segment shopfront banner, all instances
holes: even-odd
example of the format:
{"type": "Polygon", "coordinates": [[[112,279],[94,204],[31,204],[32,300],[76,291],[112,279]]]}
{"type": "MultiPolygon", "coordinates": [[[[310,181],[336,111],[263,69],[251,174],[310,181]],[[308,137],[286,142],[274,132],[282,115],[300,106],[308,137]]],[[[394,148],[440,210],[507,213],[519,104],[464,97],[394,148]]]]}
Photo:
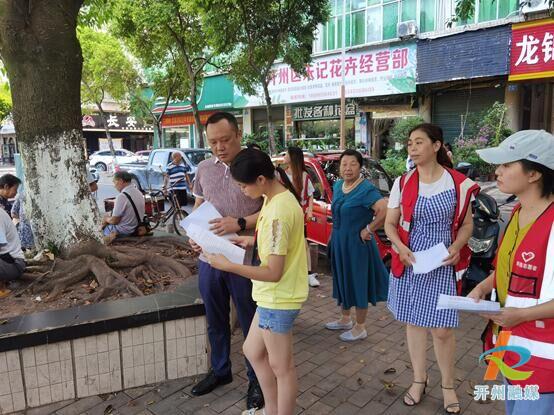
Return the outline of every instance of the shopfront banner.
{"type": "MultiPolygon", "coordinates": [[[[108,128],[111,130],[128,131],[152,131],[152,126],[146,124],[143,120],[132,115],[127,115],[108,113],[105,120],[108,128]]],[[[84,130],[103,130],[105,127],[101,116],[96,114],[91,115],[82,115],[82,126],[84,130]]]]}
{"type": "Polygon", "coordinates": [[[554,19],[547,19],[527,23],[515,24],[512,27],[512,39],[510,69],[509,81],[514,81],[528,79],[534,79],[545,78],[554,76],[554,19]]]}
{"type": "MultiPolygon", "coordinates": [[[[341,118],[341,108],[340,103],[325,103],[321,104],[294,106],[292,112],[293,118],[295,121],[302,120],[335,119],[341,118]]],[[[352,102],[348,102],[345,106],[345,117],[352,118],[356,116],[357,112],[357,108],[356,104],[352,102]]]]}
{"type": "MultiPolygon", "coordinates": [[[[399,45],[382,48],[374,48],[348,52],[344,60],[346,98],[350,98],[412,93],[416,92],[416,43],[405,43],[399,45]]],[[[274,66],[273,78],[269,86],[269,90],[272,100],[272,104],[284,104],[339,99],[342,80],[342,71],[343,61],[340,53],[315,58],[307,68],[305,76],[299,75],[286,64],[278,64],[274,66]]],[[[235,106],[251,107],[266,105],[261,91],[255,96],[245,96],[239,101],[235,96],[235,106]]]]}

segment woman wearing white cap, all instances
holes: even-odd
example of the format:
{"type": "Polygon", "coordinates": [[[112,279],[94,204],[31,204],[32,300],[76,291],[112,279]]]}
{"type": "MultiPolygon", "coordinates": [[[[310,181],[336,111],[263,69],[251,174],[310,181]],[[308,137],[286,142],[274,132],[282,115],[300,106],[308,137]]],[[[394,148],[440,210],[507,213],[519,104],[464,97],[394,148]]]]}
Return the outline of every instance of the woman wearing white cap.
{"type": "Polygon", "coordinates": [[[517,367],[519,360],[525,361],[525,356],[508,350],[502,358],[506,365],[522,373],[507,380],[510,389],[522,387],[523,395],[520,400],[511,400],[507,393],[506,408],[507,414],[514,415],[524,414],[543,415],[554,414],[554,202],[554,136],[542,130],[527,130],[515,133],[495,148],[478,150],[480,157],[487,162],[498,165],[496,172],[499,191],[518,196],[519,203],[514,210],[497,253],[496,270],[467,296],[478,300],[493,292],[492,296],[497,298],[503,308],[499,314],[482,314],[486,318],[492,320],[485,350],[493,348],[500,330],[510,331],[508,346],[518,346],[530,352],[530,359],[525,363],[517,367]],[[536,385],[540,396],[536,394],[536,385]]]}

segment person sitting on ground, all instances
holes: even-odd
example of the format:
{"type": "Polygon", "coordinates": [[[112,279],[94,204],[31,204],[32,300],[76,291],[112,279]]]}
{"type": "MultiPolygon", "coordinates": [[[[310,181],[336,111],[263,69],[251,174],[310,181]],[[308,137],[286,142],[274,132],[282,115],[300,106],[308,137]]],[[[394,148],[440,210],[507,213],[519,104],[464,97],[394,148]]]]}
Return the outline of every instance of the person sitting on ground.
{"type": "Polygon", "coordinates": [[[172,161],[167,166],[166,172],[164,175],[164,184],[163,188],[165,192],[168,189],[176,195],[180,207],[183,208],[187,205],[187,186],[190,190],[192,186],[188,173],[190,169],[188,165],[184,161],[182,155],[179,151],[174,151],[171,156],[172,161]]]}
{"type": "Polygon", "coordinates": [[[22,181],[17,177],[11,174],[5,174],[0,177],[0,208],[4,210],[10,215],[11,215],[12,204],[9,200],[14,198],[16,196],[18,188],[22,181]]]}
{"type": "Polygon", "coordinates": [[[7,282],[19,279],[24,273],[26,266],[18,234],[16,229],[8,213],[4,210],[0,208],[0,298],[6,297],[11,292],[7,287],[7,282]]]}
{"type": "Polygon", "coordinates": [[[133,176],[129,173],[124,171],[114,172],[113,181],[114,186],[120,193],[116,198],[113,211],[105,215],[103,219],[102,226],[104,236],[110,241],[114,239],[118,236],[130,236],[134,234],[145,214],[145,202],[143,194],[131,183],[133,176]]]}

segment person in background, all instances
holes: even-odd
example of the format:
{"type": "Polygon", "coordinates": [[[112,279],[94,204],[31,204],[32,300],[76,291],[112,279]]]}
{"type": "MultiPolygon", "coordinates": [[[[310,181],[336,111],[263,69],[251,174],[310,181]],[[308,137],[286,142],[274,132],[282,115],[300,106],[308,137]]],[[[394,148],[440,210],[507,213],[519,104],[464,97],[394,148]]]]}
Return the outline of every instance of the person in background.
{"type": "Polygon", "coordinates": [[[16,196],[21,180],[17,177],[11,174],[5,174],[0,177],[0,209],[2,209],[10,215],[12,210],[12,204],[9,199],[13,199],[16,196]]]}
{"type": "MultiPolygon", "coordinates": [[[[511,331],[508,346],[522,346],[532,354],[529,361],[517,367],[517,371],[531,371],[532,375],[525,380],[505,380],[505,382],[525,388],[529,385],[538,385],[538,400],[506,400],[506,415],[551,415],[554,410],[554,136],[542,130],[524,130],[507,137],[498,147],[477,150],[480,157],[488,163],[499,165],[496,170],[498,188],[501,192],[516,195],[519,202],[513,212],[497,252],[495,271],[471,291],[467,296],[478,301],[493,291],[492,300],[497,299],[502,307],[499,313],[482,315],[493,323],[488,325],[485,350],[493,349],[499,330],[511,331]]],[[[510,367],[515,368],[521,357],[511,351],[506,351],[502,359],[510,367]]]]}
{"type": "Polygon", "coordinates": [[[174,151],[171,156],[172,161],[168,164],[164,178],[163,190],[173,192],[176,196],[179,204],[182,209],[188,204],[187,195],[187,187],[192,188],[191,182],[188,173],[190,169],[183,159],[182,154],[178,151],[174,151]]]}
{"type": "Polygon", "coordinates": [[[238,154],[231,165],[231,174],[238,183],[244,194],[254,200],[264,197],[264,203],[259,215],[256,227],[256,238],[249,236],[240,237],[234,241],[244,247],[257,245],[260,262],[259,266],[231,264],[223,255],[206,255],[211,266],[220,270],[243,276],[253,281],[252,295],[257,304],[257,309],[249,332],[243,347],[245,355],[251,363],[258,378],[265,398],[265,407],[261,412],[254,409],[245,411],[242,415],[293,415],[295,411],[298,383],[294,360],[292,326],[308,296],[307,261],[303,229],[304,213],[299,203],[300,199],[285,172],[279,167],[275,168],[270,158],[266,153],[253,149],[245,149],[238,154]]]}
{"type": "Polygon", "coordinates": [[[87,182],[91,193],[95,193],[98,189],[97,179],[96,179],[92,173],[91,173],[89,164],[87,162],[86,166],[87,182]]]}
{"type": "Polygon", "coordinates": [[[423,123],[410,130],[407,147],[410,157],[417,167],[395,180],[389,199],[385,231],[393,246],[389,289],[388,308],[397,320],[406,323],[407,343],[415,379],[402,400],[406,406],[415,406],[421,402],[429,382],[426,364],[428,330],[432,333],[434,349],[442,379],[441,386],[443,394],[445,413],[460,413],[460,406],[455,392],[454,375],[455,339],[453,328],[457,327],[459,323],[457,310],[436,310],[439,294],[456,295],[456,279],[469,264],[470,254],[467,244],[473,229],[471,201],[480,188],[469,179],[453,169],[444,147],[442,129],[435,125],[423,123]],[[425,250],[442,243],[448,250],[449,254],[440,267],[426,274],[414,274],[412,266],[415,260],[413,252],[425,250]]]}
{"type": "MultiPolygon", "coordinates": [[[[262,198],[252,199],[243,194],[238,184],[231,176],[230,165],[241,150],[241,137],[236,118],[232,114],[225,112],[216,112],[209,117],[206,123],[207,142],[214,156],[201,162],[198,166],[194,182],[195,209],[205,202],[210,202],[223,217],[212,221],[211,231],[220,236],[230,233],[237,233],[241,235],[253,235],[262,202],[262,198]]],[[[233,379],[230,356],[231,347],[230,314],[230,298],[236,307],[237,317],[245,337],[247,336],[256,310],[256,305],[252,298],[252,282],[248,279],[229,272],[218,270],[208,263],[205,256],[200,255],[198,265],[198,274],[199,288],[206,311],[208,337],[210,344],[211,369],[207,375],[196,383],[191,390],[191,394],[195,396],[205,395],[220,386],[230,383],[233,379]]],[[[247,409],[260,408],[264,407],[264,398],[255,373],[247,360],[247,375],[249,382],[246,403],[247,409]]],[[[245,264],[252,264],[253,247],[246,249],[245,264]]],[[[190,240],[191,245],[197,252],[201,252],[200,247],[190,240]]]]}
{"type": "MultiPolygon", "coordinates": [[[[287,171],[287,175],[301,199],[301,206],[304,212],[305,217],[304,232],[306,238],[307,228],[307,223],[313,218],[313,202],[314,186],[305,167],[303,151],[297,147],[289,147],[284,157],[284,161],[288,166],[287,171]]],[[[319,287],[320,283],[317,278],[317,273],[314,273],[311,266],[311,258],[309,245],[306,239],[306,247],[308,262],[308,275],[309,285],[313,287],[319,287]]]]}
{"type": "Polygon", "coordinates": [[[102,224],[102,229],[107,243],[119,236],[130,236],[134,234],[141,221],[144,216],[145,210],[145,202],[143,194],[131,183],[133,176],[129,173],[124,171],[120,171],[113,174],[113,183],[119,194],[116,198],[113,211],[105,214],[102,224]]]}
{"type": "Polygon", "coordinates": [[[12,207],[11,214],[13,222],[16,226],[17,231],[20,239],[22,250],[31,250],[35,248],[34,238],[30,222],[28,220],[25,215],[24,206],[26,196],[24,189],[20,188],[12,207]]]}
{"type": "Polygon", "coordinates": [[[388,275],[372,234],[383,225],[386,213],[386,202],[376,187],[362,176],[363,156],[355,150],[345,150],[340,157],[340,172],[342,179],[334,184],[332,205],[333,227],[330,245],[330,255],[333,278],[333,295],[341,309],[341,316],[339,320],[327,323],[325,327],[330,330],[347,330],[339,336],[342,341],[355,341],[367,338],[365,325],[369,302],[373,305],[387,299],[388,275]],[[354,306],[356,310],[356,325],[352,323],[350,310],[354,306]]]}
{"type": "Polygon", "coordinates": [[[7,284],[11,281],[16,280],[22,276],[26,267],[24,254],[23,254],[18,234],[16,228],[9,215],[4,209],[0,208],[0,298],[6,297],[11,292],[7,284]]]}
{"type": "Polygon", "coordinates": [[[255,149],[261,151],[262,151],[262,148],[256,143],[251,142],[246,145],[247,148],[251,149],[255,149]]]}

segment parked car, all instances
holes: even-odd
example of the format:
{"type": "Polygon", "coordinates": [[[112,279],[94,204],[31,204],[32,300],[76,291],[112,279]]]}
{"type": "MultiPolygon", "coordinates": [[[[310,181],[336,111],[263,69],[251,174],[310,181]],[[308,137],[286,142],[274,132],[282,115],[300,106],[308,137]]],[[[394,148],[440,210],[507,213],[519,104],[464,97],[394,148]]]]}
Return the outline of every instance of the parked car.
{"type": "MultiPolygon", "coordinates": [[[[119,163],[115,170],[120,170],[127,171],[134,176],[133,182],[140,190],[144,192],[148,190],[161,190],[163,186],[163,176],[174,152],[180,152],[184,161],[189,167],[189,177],[193,180],[199,163],[204,160],[212,156],[211,151],[206,149],[168,148],[152,150],[147,163],[119,163]]],[[[189,194],[191,189],[188,188],[189,194]]]]}
{"type": "MultiPolygon", "coordinates": [[[[116,164],[110,150],[101,150],[97,151],[90,155],[89,160],[91,166],[96,168],[99,171],[108,171],[108,166],[116,164]]],[[[124,149],[116,149],[115,152],[117,164],[124,163],[133,163],[138,161],[137,156],[132,152],[128,150],[124,149]]]]}
{"type": "Polygon", "coordinates": [[[143,150],[135,152],[139,162],[143,162],[147,163],[149,159],[150,153],[151,155],[152,150],[143,150]]]}
{"type": "MultiPolygon", "coordinates": [[[[331,203],[333,195],[333,185],[339,178],[339,164],[340,152],[322,152],[314,154],[305,153],[304,159],[307,170],[314,185],[315,190],[314,195],[313,218],[307,225],[307,239],[322,246],[327,246],[331,236],[332,228],[332,220],[331,203]]],[[[386,198],[389,195],[393,182],[382,167],[377,161],[365,156],[362,174],[376,186],[386,198]]],[[[391,245],[382,228],[377,231],[376,240],[382,259],[386,262],[390,257],[391,245]]],[[[275,163],[284,167],[283,157],[274,158],[275,163]]]]}

